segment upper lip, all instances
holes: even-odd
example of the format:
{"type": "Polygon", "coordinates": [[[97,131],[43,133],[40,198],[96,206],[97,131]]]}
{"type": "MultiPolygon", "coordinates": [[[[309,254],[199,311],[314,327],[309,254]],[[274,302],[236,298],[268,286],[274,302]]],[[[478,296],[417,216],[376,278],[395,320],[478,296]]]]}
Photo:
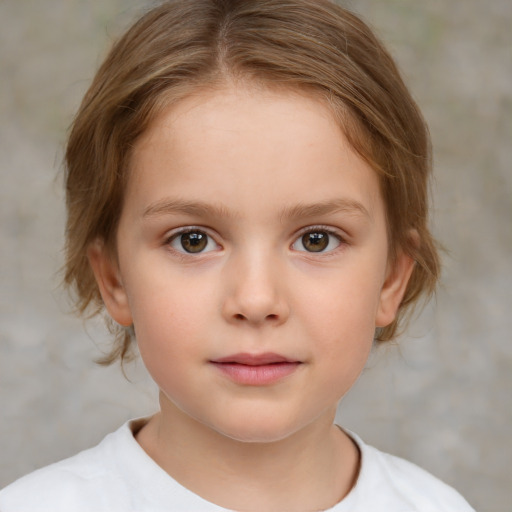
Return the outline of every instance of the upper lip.
{"type": "Polygon", "coordinates": [[[297,363],[301,361],[288,358],[279,354],[267,352],[259,354],[241,353],[231,355],[213,360],[212,363],[230,363],[257,366],[278,363],[297,363]]]}

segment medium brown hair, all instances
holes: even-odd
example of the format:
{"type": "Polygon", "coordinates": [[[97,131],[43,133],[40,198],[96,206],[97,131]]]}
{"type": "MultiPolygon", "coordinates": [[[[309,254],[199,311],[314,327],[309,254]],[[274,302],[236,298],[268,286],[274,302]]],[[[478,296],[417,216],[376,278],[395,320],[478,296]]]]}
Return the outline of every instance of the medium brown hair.
{"type": "MultiPolygon", "coordinates": [[[[101,239],[115,254],[115,238],[128,176],[132,148],[158,114],[167,106],[204,87],[220,85],[230,79],[255,81],[265,86],[305,90],[324,99],[339,122],[352,146],[378,174],[386,209],[391,260],[401,250],[410,255],[416,262],[395,322],[375,333],[377,341],[388,341],[395,337],[405,314],[423,293],[428,296],[434,291],[439,272],[439,261],[434,241],[428,229],[428,184],[431,171],[430,141],[427,128],[419,110],[403,82],[392,58],[366,24],[354,14],[327,0],[175,0],[163,3],[140,18],[113,47],[97,73],[81,105],[73,124],[66,151],[67,231],[65,284],[74,290],[77,311],[96,314],[103,310],[102,300],[87,258],[87,249],[94,240],[101,239]]],[[[109,363],[128,356],[133,332],[117,325],[115,346],[103,362],[109,363]]]]}

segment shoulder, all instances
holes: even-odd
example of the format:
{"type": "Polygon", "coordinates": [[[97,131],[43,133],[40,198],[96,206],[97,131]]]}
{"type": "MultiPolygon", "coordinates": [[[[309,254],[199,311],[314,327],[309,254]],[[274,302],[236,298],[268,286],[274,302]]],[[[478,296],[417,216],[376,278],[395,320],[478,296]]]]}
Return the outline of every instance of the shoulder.
{"type": "Polygon", "coordinates": [[[401,458],[383,452],[366,444],[357,436],[351,433],[349,434],[358,446],[361,453],[361,469],[356,485],[347,498],[354,500],[355,510],[366,509],[377,506],[383,510],[392,510],[398,512],[475,512],[472,508],[460,494],[451,487],[418,466],[401,458]]]}
{"type": "MultiPolygon", "coordinates": [[[[33,472],[21,478],[0,491],[0,511],[5,512],[15,511],[20,512],[26,511],[35,512],[52,512],[69,511],[80,512],[94,509],[100,511],[109,509],[109,496],[115,495],[117,501],[119,496],[127,495],[118,487],[124,487],[123,482],[116,467],[114,454],[119,445],[123,443],[123,438],[128,427],[124,425],[121,429],[109,435],[96,447],[83,451],[76,455],[33,472]]],[[[118,501],[115,506],[120,507],[118,501]]]]}

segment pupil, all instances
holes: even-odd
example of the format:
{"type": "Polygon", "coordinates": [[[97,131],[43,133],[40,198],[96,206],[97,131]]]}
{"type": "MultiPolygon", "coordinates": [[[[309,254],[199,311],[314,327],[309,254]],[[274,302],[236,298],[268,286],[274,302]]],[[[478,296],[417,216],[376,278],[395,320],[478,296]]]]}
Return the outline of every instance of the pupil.
{"type": "Polygon", "coordinates": [[[195,253],[200,252],[206,247],[207,243],[207,237],[205,234],[198,232],[191,232],[189,233],[185,233],[181,235],[181,243],[184,250],[190,253],[195,253]]]}
{"type": "Polygon", "coordinates": [[[314,232],[303,235],[302,240],[304,246],[308,251],[313,252],[320,252],[324,250],[328,245],[329,239],[327,233],[323,232],[314,232]]]}

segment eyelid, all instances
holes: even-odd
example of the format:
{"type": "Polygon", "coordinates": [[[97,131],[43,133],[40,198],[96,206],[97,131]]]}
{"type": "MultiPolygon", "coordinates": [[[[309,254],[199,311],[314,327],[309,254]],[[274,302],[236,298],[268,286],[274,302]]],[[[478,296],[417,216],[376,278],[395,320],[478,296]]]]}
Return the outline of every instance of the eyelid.
{"type": "Polygon", "coordinates": [[[311,225],[303,228],[298,231],[295,235],[292,242],[290,248],[293,249],[293,247],[305,234],[315,232],[326,232],[329,236],[333,236],[339,241],[339,245],[333,249],[326,251],[321,251],[317,252],[304,250],[297,250],[297,252],[303,252],[309,255],[324,256],[324,257],[332,254],[345,245],[347,245],[347,238],[339,228],[335,228],[331,226],[323,225],[311,225]]]}
{"type": "Polygon", "coordinates": [[[171,250],[177,253],[182,256],[191,256],[196,257],[213,252],[214,249],[206,251],[202,251],[195,253],[190,253],[184,250],[182,251],[175,248],[170,245],[175,240],[181,235],[188,233],[198,232],[203,233],[216,245],[216,248],[222,248],[222,246],[217,242],[216,237],[212,234],[210,229],[200,226],[190,225],[192,226],[183,226],[174,229],[169,232],[167,232],[164,238],[164,245],[168,246],[171,250]]]}
{"type": "Polygon", "coordinates": [[[339,240],[344,242],[348,237],[341,229],[331,226],[318,224],[320,225],[310,225],[300,229],[294,237],[294,241],[295,240],[300,237],[309,232],[324,231],[331,235],[336,236],[339,240]]]}

